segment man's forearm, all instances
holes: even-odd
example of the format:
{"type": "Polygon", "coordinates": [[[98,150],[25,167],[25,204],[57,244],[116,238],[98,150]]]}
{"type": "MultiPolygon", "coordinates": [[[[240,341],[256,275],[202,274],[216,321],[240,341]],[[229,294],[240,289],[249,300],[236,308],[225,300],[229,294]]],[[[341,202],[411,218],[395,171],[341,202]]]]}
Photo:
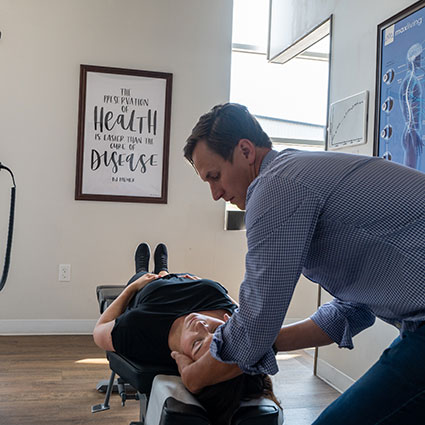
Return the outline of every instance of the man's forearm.
{"type": "Polygon", "coordinates": [[[310,319],[305,319],[305,320],[289,325],[282,327],[275,342],[275,346],[278,351],[289,351],[313,347],[328,345],[334,342],[323,330],[310,319]]]}

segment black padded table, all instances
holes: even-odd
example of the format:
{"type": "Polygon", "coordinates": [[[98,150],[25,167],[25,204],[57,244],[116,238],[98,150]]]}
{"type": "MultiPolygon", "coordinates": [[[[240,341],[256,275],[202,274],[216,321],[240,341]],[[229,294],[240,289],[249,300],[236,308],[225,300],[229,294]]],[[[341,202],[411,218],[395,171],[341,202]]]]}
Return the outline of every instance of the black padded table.
{"type": "MultiPolygon", "coordinates": [[[[109,409],[109,401],[116,374],[123,381],[131,385],[137,392],[137,397],[140,402],[140,416],[139,421],[131,422],[131,425],[144,425],[150,395],[154,378],[158,375],[178,375],[177,370],[170,368],[139,364],[115,352],[107,352],[106,355],[112,372],[109,381],[104,403],[93,407],[91,412],[96,412],[109,409]]],[[[208,425],[209,421],[203,408],[197,406],[184,403],[172,397],[168,397],[165,401],[157,425],[208,425]]],[[[282,422],[278,407],[274,405],[266,405],[242,406],[235,412],[230,425],[280,425],[282,422]]],[[[96,292],[101,314],[124,289],[126,285],[101,285],[96,288],[96,292]]]]}

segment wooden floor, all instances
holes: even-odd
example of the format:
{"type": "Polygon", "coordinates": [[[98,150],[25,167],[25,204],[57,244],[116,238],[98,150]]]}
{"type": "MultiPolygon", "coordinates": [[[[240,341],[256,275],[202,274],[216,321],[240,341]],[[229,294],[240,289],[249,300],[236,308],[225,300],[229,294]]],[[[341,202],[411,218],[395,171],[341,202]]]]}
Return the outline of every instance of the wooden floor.
{"type": "MultiPolygon", "coordinates": [[[[0,340],[0,425],[47,425],[78,424],[127,425],[133,420],[137,420],[139,411],[138,402],[131,400],[127,401],[126,407],[121,407],[119,396],[114,394],[111,398],[111,410],[94,414],[90,412],[91,405],[103,402],[104,395],[95,391],[95,386],[98,381],[109,377],[109,369],[104,359],[104,353],[94,345],[90,336],[2,336],[0,340]]],[[[280,373],[275,377],[275,391],[284,408],[285,416],[285,425],[309,425],[325,406],[337,397],[338,393],[312,374],[312,358],[303,352],[295,352],[290,354],[279,354],[280,373]]]]}
{"type": "Polygon", "coordinates": [[[296,351],[288,353],[280,353],[277,355],[279,367],[279,373],[273,377],[274,387],[274,391],[277,397],[280,401],[284,410],[285,425],[311,425],[321,412],[341,394],[313,374],[313,357],[303,351],[296,351]]]}

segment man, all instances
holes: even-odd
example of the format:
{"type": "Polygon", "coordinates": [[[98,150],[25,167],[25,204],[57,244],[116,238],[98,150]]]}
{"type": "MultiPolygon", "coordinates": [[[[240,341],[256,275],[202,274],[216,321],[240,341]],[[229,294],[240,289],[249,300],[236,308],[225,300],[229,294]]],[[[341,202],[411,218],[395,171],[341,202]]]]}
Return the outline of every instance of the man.
{"type": "Polygon", "coordinates": [[[379,158],[327,152],[302,152],[290,149],[279,153],[272,150],[269,138],[245,107],[235,104],[218,105],[200,118],[185,146],[185,156],[192,164],[202,180],[208,183],[214,200],[224,199],[246,210],[246,228],[248,247],[245,278],[240,287],[240,307],[228,321],[216,330],[209,351],[195,362],[181,354],[173,353],[186,386],[193,391],[243,372],[275,374],[278,370],[274,350],[284,351],[336,343],[340,347],[353,348],[352,337],[373,324],[376,316],[399,328],[402,336],[359,381],[323,412],[314,424],[350,424],[385,423],[384,418],[403,424],[416,423],[419,416],[425,418],[425,223],[425,174],[379,158]],[[319,284],[336,297],[333,301],[320,307],[309,319],[281,328],[295,286],[301,273],[319,284]]]}

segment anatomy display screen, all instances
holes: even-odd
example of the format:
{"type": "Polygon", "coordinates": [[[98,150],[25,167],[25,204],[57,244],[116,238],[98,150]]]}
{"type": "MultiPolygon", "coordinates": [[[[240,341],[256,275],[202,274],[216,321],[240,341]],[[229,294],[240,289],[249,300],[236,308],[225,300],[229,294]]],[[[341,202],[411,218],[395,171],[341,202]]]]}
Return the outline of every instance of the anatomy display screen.
{"type": "Polygon", "coordinates": [[[385,158],[425,172],[425,140],[423,133],[425,126],[425,60],[424,56],[425,36],[425,7],[385,28],[382,35],[380,88],[379,139],[378,155],[385,158]]]}

